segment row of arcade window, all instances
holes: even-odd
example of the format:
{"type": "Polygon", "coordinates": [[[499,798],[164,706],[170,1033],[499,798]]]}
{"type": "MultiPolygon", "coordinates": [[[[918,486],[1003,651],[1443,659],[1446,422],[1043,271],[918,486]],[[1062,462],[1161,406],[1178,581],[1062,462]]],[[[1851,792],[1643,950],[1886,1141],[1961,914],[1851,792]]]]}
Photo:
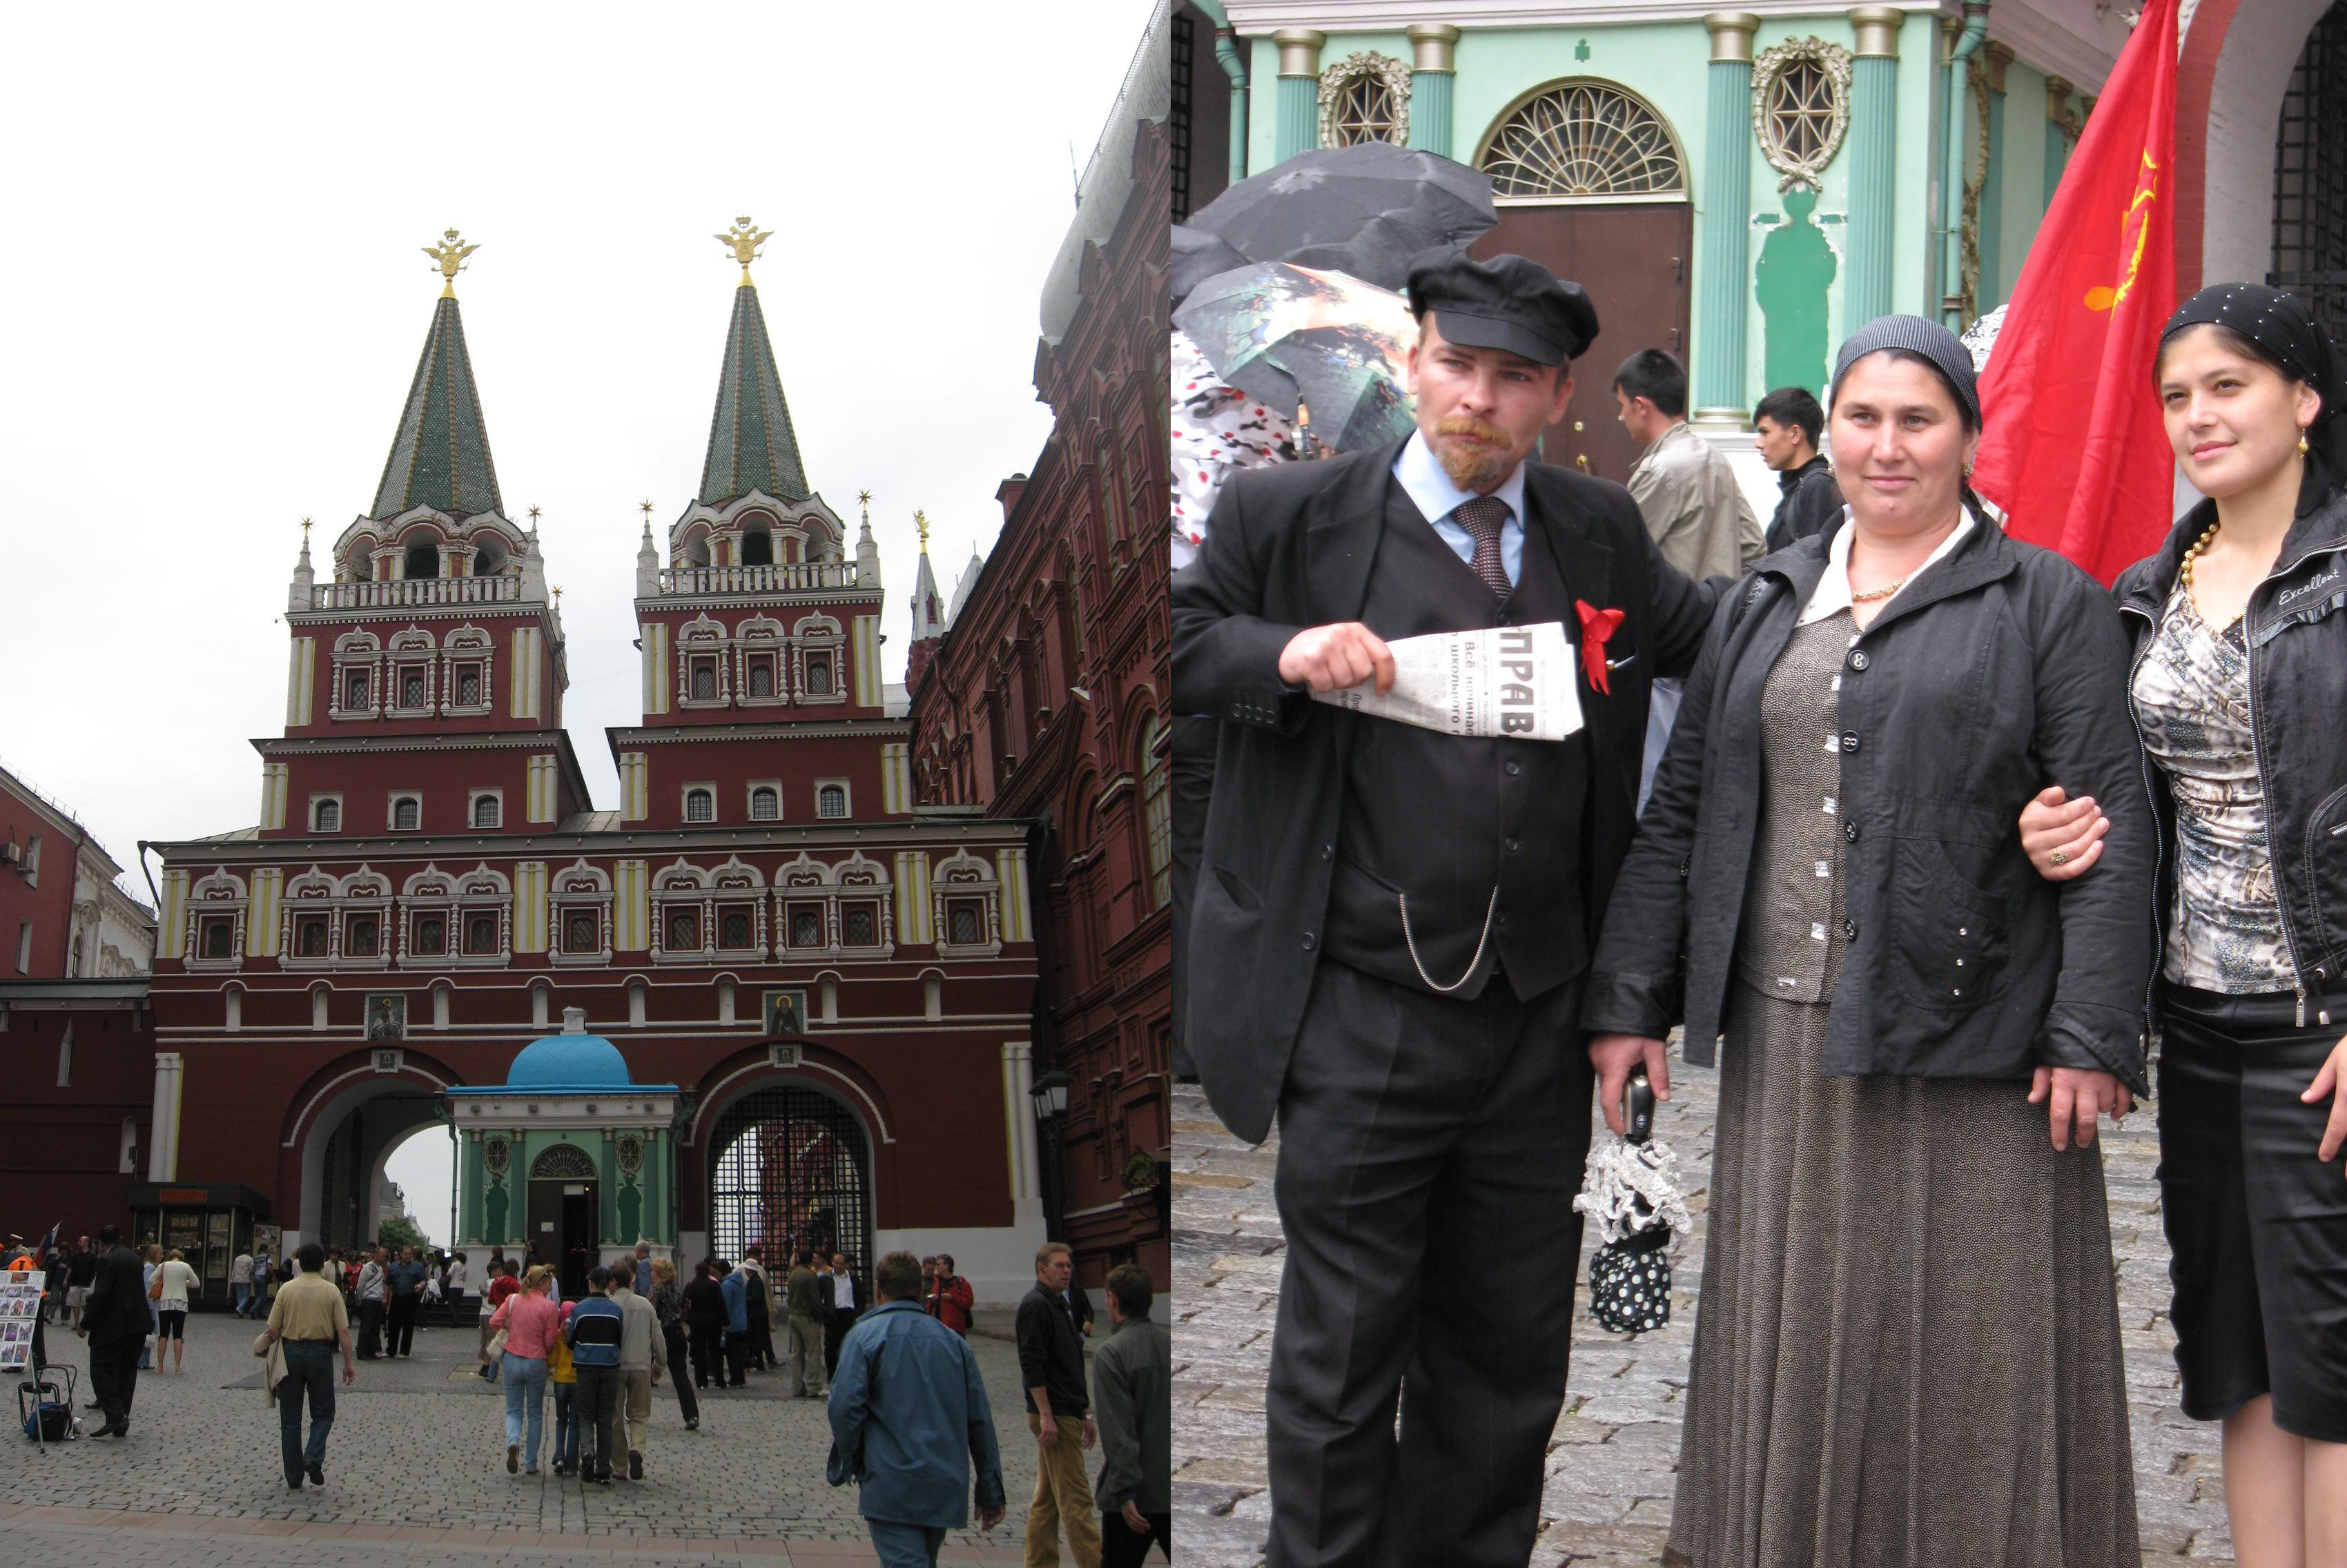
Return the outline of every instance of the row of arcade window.
{"type": "MultiPolygon", "coordinates": [[[[819,819],[845,820],[851,815],[848,785],[843,781],[820,781],[815,788],[815,816],[819,819]]],[[[751,786],[747,796],[748,820],[754,822],[774,822],[784,820],[780,784],[760,784],[751,786]]],[[[682,800],[683,820],[690,824],[711,824],[718,821],[716,793],[712,786],[697,784],[686,787],[682,800]]]]}
{"type": "MultiPolygon", "coordinates": [[[[419,794],[403,791],[388,796],[386,823],[389,832],[419,832],[422,828],[422,799],[419,794]]],[[[502,791],[477,790],[470,793],[466,821],[473,829],[493,829],[502,826],[502,791]]],[[[310,831],[319,834],[340,834],[343,825],[343,801],[339,794],[312,795],[310,805],[310,831]]]]}

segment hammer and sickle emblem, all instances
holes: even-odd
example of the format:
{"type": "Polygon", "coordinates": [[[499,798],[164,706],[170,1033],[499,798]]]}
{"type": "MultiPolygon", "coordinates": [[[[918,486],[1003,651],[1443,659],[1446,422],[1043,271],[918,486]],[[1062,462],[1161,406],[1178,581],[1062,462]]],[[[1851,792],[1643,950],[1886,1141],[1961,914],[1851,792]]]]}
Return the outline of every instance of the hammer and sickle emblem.
{"type": "Polygon", "coordinates": [[[2126,258],[2123,277],[2116,288],[2101,285],[2089,289],[2084,300],[2088,309],[2099,312],[2112,309],[2127,296],[2135,283],[2147,243],[2148,229],[2148,209],[2157,198],[2157,165],[2147,153],[2143,156],[2140,180],[2121,221],[2121,247],[2126,258]],[[2129,229],[2134,232],[2129,245],[2129,229]]]}

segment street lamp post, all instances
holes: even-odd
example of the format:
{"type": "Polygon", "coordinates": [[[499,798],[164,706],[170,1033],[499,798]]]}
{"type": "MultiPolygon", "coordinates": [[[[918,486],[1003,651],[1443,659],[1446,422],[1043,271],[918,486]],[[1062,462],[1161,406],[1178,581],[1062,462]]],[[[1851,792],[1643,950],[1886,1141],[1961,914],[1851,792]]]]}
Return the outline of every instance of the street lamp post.
{"type": "Polygon", "coordinates": [[[1066,1111],[1071,1078],[1066,1071],[1055,1068],[1034,1079],[1030,1092],[1035,1114],[1044,1132],[1046,1158],[1043,1163],[1044,1199],[1047,1240],[1062,1241],[1060,1126],[1066,1111]]]}

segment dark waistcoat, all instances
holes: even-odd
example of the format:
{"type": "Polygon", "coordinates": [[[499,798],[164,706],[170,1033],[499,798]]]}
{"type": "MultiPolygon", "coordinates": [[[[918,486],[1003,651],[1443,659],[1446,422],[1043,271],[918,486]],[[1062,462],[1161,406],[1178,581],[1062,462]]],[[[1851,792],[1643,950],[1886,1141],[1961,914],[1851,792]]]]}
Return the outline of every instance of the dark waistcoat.
{"type": "MultiPolygon", "coordinates": [[[[1404,986],[1473,999],[1500,969],[1519,998],[1532,998],[1579,974],[1588,960],[1582,913],[1580,842],[1588,772],[1584,730],[1563,743],[1459,738],[1387,720],[1362,717],[1353,723],[1326,937],[1326,957],[1404,986]]],[[[1383,639],[1574,620],[1573,595],[1541,528],[1527,528],[1519,581],[1502,603],[1422,517],[1402,486],[1392,484],[1360,620],[1383,639]]]]}

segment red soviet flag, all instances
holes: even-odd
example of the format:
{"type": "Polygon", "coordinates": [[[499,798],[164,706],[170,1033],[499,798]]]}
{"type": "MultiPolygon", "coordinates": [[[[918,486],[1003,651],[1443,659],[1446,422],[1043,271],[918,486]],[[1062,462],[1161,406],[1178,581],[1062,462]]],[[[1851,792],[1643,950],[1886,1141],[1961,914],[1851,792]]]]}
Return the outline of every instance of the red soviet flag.
{"type": "Polygon", "coordinates": [[[2175,307],[2173,166],[2178,39],[2177,0],[2150,0],[2101,95],[2027,256],[1980,385],[1985,428],[1976,458],[1975,488],[2007,512],[2010,535],[2057,550],[2105,583],[2157,547],[2173,522],[2174,464],[2151,380],[2158,335],[2175,307]]]}

